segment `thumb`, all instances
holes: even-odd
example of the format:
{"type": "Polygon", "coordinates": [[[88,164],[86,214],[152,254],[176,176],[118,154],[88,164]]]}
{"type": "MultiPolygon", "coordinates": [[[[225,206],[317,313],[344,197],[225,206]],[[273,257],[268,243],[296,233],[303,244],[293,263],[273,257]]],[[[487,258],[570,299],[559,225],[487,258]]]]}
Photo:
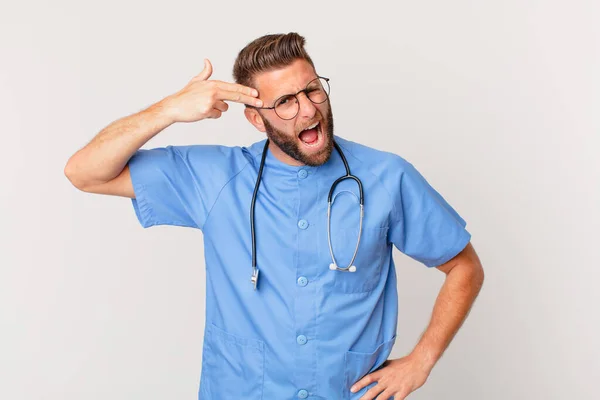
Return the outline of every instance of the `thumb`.
{"type": "Polygon", "coordinates": [[[208,59],[204,59],[204,69],[195,77],[201,80],[206,80],[211,76],[212,72],[212,66],[209,60],[208,59]]]}

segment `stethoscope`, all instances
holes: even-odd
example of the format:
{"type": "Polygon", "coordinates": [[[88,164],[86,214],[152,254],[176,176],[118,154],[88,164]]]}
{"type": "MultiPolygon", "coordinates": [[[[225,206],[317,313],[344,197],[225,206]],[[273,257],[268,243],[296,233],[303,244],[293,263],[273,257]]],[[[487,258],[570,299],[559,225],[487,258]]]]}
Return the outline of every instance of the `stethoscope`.
{"type": "MultiPolygon", "coordinates": [[[[360,242],[364,212],[364,199],[362,183],[359,178],[351,174],[349,166],[345,157],[339,145],[334,140],[334,146],[342,158],[346,171],[346,175],[339,178],[332,184],[328,195],[327,228],[329,249],[332,261],[328,268],[331,270],[355,272],[357,267],[353,264],[357,254],[360,242]],[[358,238],[352,259],[346,267],[339,267],[334,255],[331,240],[331,209],[336,196],[344,192],[348,192],[355,196],[359,202],[360,206],[360,217],[358,238]],[[352,191],[346,190],[341,191],[332,197],[335,188],[338,184],[347,179],[353,180],[358,184],[360,197],[358,197],[352,191]]],[[[263,151],[257,179],[252,199],[250,216],[252,243],[252,270],[251,281],[254,286],[255,291],[257,288],[259,271],[256,265],[256,245],[254,219],[254,211],[257,193],[261,180],[262,173],[269,144],[269,140],[267,138],[263,151]]]]}

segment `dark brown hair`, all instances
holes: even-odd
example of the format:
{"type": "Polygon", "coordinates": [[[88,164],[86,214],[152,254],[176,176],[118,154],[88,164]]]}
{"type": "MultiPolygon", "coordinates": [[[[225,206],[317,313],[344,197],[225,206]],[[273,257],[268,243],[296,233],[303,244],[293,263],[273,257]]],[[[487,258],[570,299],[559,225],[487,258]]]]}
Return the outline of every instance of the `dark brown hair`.
{"type": "Polygon", "coordinates": [[[291,64],[296,60],[301,59],[305,60],[314,68],[314,63],[304,48],[305,42],[305,38],[294,31],[286,34],[268,34],[254,40],[244,47],[239,53],[235,61],[233,69],[233,77],[236,83],[247,86],[254,87],[254,78],[257,74],[268,71],[285,67],[291,64]]]}

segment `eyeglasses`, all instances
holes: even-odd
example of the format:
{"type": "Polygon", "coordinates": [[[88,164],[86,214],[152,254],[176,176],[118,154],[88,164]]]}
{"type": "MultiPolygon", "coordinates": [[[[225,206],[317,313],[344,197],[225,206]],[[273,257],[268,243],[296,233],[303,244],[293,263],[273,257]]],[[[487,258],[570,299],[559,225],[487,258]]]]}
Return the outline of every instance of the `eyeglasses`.
{"type": "Polygon", "coordinates": [[[272,107],[262,107],[248,106],[257,109],[274,109],[275,113],[282,119],[287,120],[293,119],[299,113],[299,103],[298,94],[304,92],[309,100],[315,104],[320,104],[326,101],[329,97],[330,87],[328,82],[330,78],[321,77],[317,77],[307,84],[306,88],[294,94],[283,95],[277,99],[272,107]]]}

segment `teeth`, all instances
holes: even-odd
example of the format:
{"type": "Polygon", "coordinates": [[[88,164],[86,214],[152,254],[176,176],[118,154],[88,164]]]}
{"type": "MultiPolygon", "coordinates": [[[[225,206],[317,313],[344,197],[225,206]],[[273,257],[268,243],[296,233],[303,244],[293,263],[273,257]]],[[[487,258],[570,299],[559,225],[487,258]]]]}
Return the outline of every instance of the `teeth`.
{"type": "Polygon", "coordinates": [[[316,127],[318,124],[318,122],[317,122],[312,125],[304,129],[303,131],[306,130],[312,129],[316,127]]]}

